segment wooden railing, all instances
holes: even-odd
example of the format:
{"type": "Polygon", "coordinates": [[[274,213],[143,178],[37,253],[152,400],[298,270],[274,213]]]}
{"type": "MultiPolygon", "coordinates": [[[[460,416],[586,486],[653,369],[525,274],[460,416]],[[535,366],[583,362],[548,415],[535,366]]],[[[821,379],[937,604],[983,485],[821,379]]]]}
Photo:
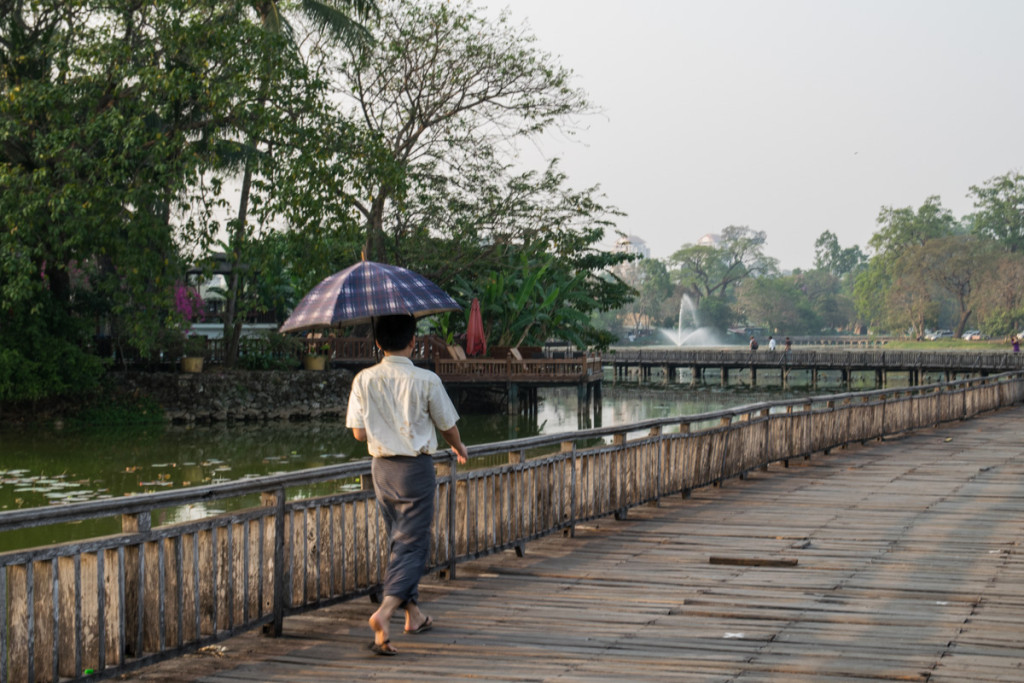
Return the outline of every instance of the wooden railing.
{"type": "Polygon", "coordinates": [[[477,358],[462,360],[439,358],[435,359],[435,371],[445,383],[500,381],[551,383],[579,382],[594,381],[601,378],[603,369],[601,357],[597,355],[587,355],[579,358],[557,359],[515,359],[510,357],[505,359],[477,358]]]}
{"type": "Polygon", "coordinates": [[[726,367],[756,367],[760,368],[786,366],[804,368],[868,370],[874,369],[889,370],[921,369],[930,370],[968,370],[994,372],[1024,369],[1024,354],[988,352],[937,351],[933,352],[878,350],[816,350],[794,349],[787,353],[781,349],[771,352],[763,348],[753,352],[746,349],[621,349],[604,357],[607,364],[670,364],[682,366],[692,365],[726,367]]]}
{"type": "MultiPolygon", "coordinates": [[[[119,515],[122,534],[0,554],[0,591],[7,609],[0,610],[0,681],[54,681],[115,674],[175,653],[192,650],[243,629],[261,626],[278,634],[285,616],[379,590],[386,557],[382,523],[367,482],[371,463],[362,461],[290,473],[120,499],[0,513],[0,532],[119,515]],[[151,524],[158,512],[169,509],[201,509],[213,502],[259,495],[260,505],[156,528],[151,524]],[[331,493],[309,496],[311,486],[332,486],[331,493]]],[[[469,448],[477,467],[456,472],[450,451],[434,456],[439,478],[429,568],[455,575],[457,562],[513,547],[592,518],[626,514],[629,508],[738,476],[772,463],[958,419],[1024,401],[1024,372],[918,387],[769,402],[697,415],[651,420],[630,425],[494,443],[469,448]]]]}

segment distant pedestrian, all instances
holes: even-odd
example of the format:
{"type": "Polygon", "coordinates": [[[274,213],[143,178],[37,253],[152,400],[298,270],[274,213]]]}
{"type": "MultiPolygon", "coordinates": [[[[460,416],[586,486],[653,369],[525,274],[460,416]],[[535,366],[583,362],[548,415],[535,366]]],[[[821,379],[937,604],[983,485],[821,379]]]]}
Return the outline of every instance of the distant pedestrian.
{"type": "Polygon", "coordinates": [[[1020,353],[1020,345],[1019,338],[1015,335],[1011,335],[1011,341],[1013,353],[1020,353]]]}
{"type": "Polygon", "coordinates": [[[785,339],[785,343],[784,350],[787,354],[791,351],[791,339],[787,336],[785,339]]]}
{"type": "Polygon", "coordinates": [[[753,335],[750,338],[749,347],[751,351],[756,351],[759,347],[758,343],[753,335]]]}
{"type": "Polygon", "coordinates": [[[769,336],[768,347],[769,351],[774,352],[776,348],[776,342],[773,337],[774,336],[769,336]]]}

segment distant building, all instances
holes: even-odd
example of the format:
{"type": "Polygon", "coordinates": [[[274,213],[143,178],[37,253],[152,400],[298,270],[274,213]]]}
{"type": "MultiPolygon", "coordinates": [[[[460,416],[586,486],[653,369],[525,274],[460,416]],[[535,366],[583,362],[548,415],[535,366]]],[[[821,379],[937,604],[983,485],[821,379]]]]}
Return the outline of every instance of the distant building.
{"type": "Polygon", "coordinates": [[[650,249],[644,240],[635,236],[631,235],[619,238],[616,242],[613,248],[613,253],[618,253],[637,254],[643,258],[650,258],[650,249]]]}
{"type": "Polygon", "coordinates": [[[720,235],[713,233],[708,233],[697,240],[697,245],[702,246],[718,247],[721,243],[721,239],[720,235]]]}
{"type": "MultiPolygon", "coordinates": [[[[613,253],[622,254],[638,255],[642,258],[650,258],[650,250],[645,241],[638,237],[630,235],[619,238],[612,249],[613,253]]],[[[615,265],[612,270],[618,277],[631,286],[635,287],[639,285],[642,279],[641,273],[638,267],[640,258],[630,262],[626,262],[615,265]]]]}

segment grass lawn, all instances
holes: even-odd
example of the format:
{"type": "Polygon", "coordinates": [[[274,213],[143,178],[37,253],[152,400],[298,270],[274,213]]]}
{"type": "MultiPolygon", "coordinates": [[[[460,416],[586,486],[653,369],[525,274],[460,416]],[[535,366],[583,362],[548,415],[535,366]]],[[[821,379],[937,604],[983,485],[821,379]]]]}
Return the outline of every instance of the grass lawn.
{"type": "Polygon", "coordinates": [[[936,351],[973,352],[983,353],[994,352],[1011,352],[1012,350],[1009,340],[998,339],[977,341],[967,341],[960,339],[944,338],[939,340],[929,341],[914,341],[908,340],[890,341],[885,345],[884,349],[914,351],[936,351]]]}

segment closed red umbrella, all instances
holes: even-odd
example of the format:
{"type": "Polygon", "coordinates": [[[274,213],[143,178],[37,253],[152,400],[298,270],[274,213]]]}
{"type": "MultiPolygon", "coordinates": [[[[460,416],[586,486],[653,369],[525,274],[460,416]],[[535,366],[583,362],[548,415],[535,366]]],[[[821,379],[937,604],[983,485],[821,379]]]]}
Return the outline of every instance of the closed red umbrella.
{"type": "Polygon", "coordinates": [[[467,356],[474,356],[486,354],[487,347],[479,301],[476,297],[471,303],[467,332],[466,343],[466,352],[467,356]]]}

